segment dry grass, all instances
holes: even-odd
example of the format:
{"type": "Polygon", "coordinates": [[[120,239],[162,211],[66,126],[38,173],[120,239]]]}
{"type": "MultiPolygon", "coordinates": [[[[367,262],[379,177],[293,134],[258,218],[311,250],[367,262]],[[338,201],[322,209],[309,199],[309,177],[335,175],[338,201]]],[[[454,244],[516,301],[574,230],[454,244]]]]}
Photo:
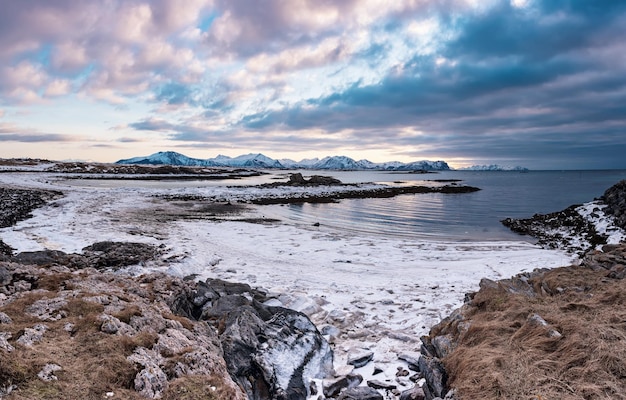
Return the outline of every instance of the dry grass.
{"type": "Polygon", "coordinates": [[[493,289],[480,291],[474,299],[475,308],[469,317],[472,322],[470,328],[461,338],[459,347],[443,361],[450,375],[449,386],[457,388],[461,399],[626,399],[626,285],[626,281],[605,279],[604,273],[569,266],[548,272],[533,284],[555,294],[532,298],[493,289]],[[546,328],[528,322],[528,316],[536,312],[563,336],[549,338],[546,328]]]}
{"type": "Polygon", "coordinates": [[[176,379],[171,382],[168,388],[164,393],[163,400],[219,400],[232,399],[237,397],[232,388],[224,386],[221,381],[211,376],[188,376],[176,379]]]}
{"type": "MultiPolygon", "coordinates": [[[[134,316],[142,316],[142,309],[132,302],[138,299],[125,292],[126,286],[117,284],[113,277],[106,275],[90,277],[63,273],[44,273],[36,277],[36,290],[18,295],[11,302],[0,307],[0,311],[6,313],[12,320],[12,324],[1,324],[0,330],[12,336],[9,342],[15,349],[10,353],[0,350],[0,397],[4,400],[37,400],[41,399],[68,400],[84,399],[89,400],[113,399],[138,400],[143,398],[134,389],[134,380],[141,367],[126,359],[138,346],[151,349],[158,340],[158,335],[150,331],[143,331],[131,336],[100,332],[102,321],[100,317],[105,310],[103,305],[86,299],[98,295],[81,288],[80,282],[85,279],[95,278],[109,283],[120,301],[128,301],[128,305],[113,315],[127,324],[134,316]],[[61,309],[65,318],[55,321],[43,321],[23,311],[38,300],[59,298],[59,291],[72,290],[68,295],[67,302],[61,309]],[[40,323],[46,324],[47,328],[42,341],[31,347],[22,346],[15,341],[26,329],[40,323]],[[45,365],[50,363],[59,365],[63,369],[53,374],[59,379],[45,383],[37,375],[45,365]],[[8,388],[14,388],[9,395],[2,393],[8,388]]],[[[241,394],[228,376],[224,367],[223,375],[207,376],[186,376],[172,380],[163,395],[164,399],[192,400],[197,399],[226,399],[241,398],[241,394]]],[[[164,367],[171,379],[175,376],[173,369],[177,361],[181,361],[185,352],[194,350],[190,348],[171,356],[164,367]]],[[[190,330],[196,330],[194,323],[188,319],[166,312],[164,318],[177,321],[190,330]]],[[[154,285],[167,283],[155,279],[154,285]]]]}

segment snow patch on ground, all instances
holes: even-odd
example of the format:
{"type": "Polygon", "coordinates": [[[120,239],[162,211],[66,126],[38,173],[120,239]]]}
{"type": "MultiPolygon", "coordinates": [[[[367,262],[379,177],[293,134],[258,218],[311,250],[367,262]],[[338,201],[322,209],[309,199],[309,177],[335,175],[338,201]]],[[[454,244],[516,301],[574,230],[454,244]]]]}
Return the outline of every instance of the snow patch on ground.
{"type": "Polygon", "coordinates": [[[586,203],[576,209],[579,214],[592,223],[599,234],[607,236],[607,244],[617,244],[624,241],[626,238],[626,232],[615,225],[613,216],[605,214],[604,209],[608,206],[600,201],[595,201],[586,203]]]}

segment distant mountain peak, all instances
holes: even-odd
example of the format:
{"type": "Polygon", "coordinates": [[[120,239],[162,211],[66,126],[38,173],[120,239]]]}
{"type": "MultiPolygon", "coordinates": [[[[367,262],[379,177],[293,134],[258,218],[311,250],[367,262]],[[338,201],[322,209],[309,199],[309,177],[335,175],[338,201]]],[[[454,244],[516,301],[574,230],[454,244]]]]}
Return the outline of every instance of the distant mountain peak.
{"type": "Polygon", "coordinates": [[[120,160],[115,163],[120,164],[141,164],[164,165],[202,166],[225,167],[239,167],[273,169],[312,169],[335,170],[398,170],[402,171],[419,170],[450,170],[448,164],[444,161],[418,161],[407,163],[397,162],[375,163],[368,160],[362,160],[356,161],[348,156],[329,156],[322,158],[305,159],[298,162],[288,159],[275,160],[261,153],[252,153],[231,157],[221,154],[213,158],[205,159],[192,158],[173,151],[161,151],[151,155],[120,160]]]}

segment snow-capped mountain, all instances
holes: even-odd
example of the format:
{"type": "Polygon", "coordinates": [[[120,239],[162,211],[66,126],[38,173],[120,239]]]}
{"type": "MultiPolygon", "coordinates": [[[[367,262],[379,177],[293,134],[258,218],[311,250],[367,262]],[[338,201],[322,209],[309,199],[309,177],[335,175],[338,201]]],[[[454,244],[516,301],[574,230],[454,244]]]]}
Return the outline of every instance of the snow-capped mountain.
{"type": "Polygon", "coordinates": [[[296,161],[291,159],[282,159],[278,160],[285,168],[292,169],[303,169],[312,168],[313,165],[320,161],[318,158],[314,158],[310,159],[304,159],[300,161],[296,161]]]}
{"type": "Polygon", "coordinates": [[[512,167],[506,166],[502,166],[495,164],[489,165],[474,165],[469,167],[461,168],[459,170],[480,171],[515,171],[524,172],[530,170],[524,167],[518,166],[512,167]]]}
{"type": "Polygon", "coordinates": [[[355,170],[364,169],[363,166],[358,163],[354,160],[348,157],[344,156],[332,156],[330,157],[326,157],[320,160],[316,163],[311,166],[311,168],[316,169],[343,170],[355,170]]]}
{"type": "Polygon", "coordinates": [[[220,166],[211,160],[207,160],[192,158],[176,152],[168,151],[155,153],[149,156],[141,157],[136,157],[117,161],[116,164],[138,164],[161,165],[170,165],[193,166],[220,166]]]}
{"type": "Polygon", "coordinates": [[[170,151],[165,151],[142,157],[136,157],[117,161],[116,164],[138,164],[200,166],[233,167],[286,169],[313,169],[336,170],[384,170],[395,171],[426,170],[430,171],[450,169],[445,161],[418,161],[409,163],[395,162],[376,163],[366,160],[356,161],[350,157],[342,156],[331,156],[320,159],[315,158],[298,161],[287,159],[276,160],[259,153],[254,153],[233,157],[222,155],[207,159],[190,158],[182,154],[170,151]]]}
{"type": "Polygon", "coordinates": [[[255,154],[251,153],[252,154],[243,155],[233,158],[223,155],[219,155],[215,158],[209,160],[223,166],[238,167],[270,168],[284,168],[284,166],[278,161],[259,153],[255,154]]]}

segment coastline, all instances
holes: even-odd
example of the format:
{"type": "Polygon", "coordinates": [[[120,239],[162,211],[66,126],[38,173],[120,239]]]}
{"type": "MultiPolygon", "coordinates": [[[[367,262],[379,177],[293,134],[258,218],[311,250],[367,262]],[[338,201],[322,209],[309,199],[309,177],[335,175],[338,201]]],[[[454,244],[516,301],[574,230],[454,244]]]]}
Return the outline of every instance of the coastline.
{"type": "MultiPolygon", "coordinates": [[[[29,182],[20,182],[21,186],[62,189],[66,196],[32,212],[33,218],[20,222],[13,227],[0,230],[0,237],[19,252],[47,249],[75,252],[94,242],[107,240],[140,242],[164,246],[167,262],[131,267],[124,272],[135,275],[147,272],[164,272],[179,277],[194,276],[198,279],[215,278],[243,282],[269,290],[281,305],[304,312],[327,336],[335,350],[335,369],[345,371],[347,358],[368,350],[374,353],[373,362],[354,371],[367,378],[373,376],[375,366],[383,370],[376,380],[396,380],[397,367],[407,365],[398,356],[419,354],[419,338],[454,309],[462,304],[465,292],[475,291],[481,278],[499,279],[541,267],[557,267],[571,263],[572,256],[553,250],[544,250],[525,242],[481,242],[469,243],[368,237],[330,230],[325,227],[295,226],[278,223],[254,224],[235,221],[217,221],[197,219],[178,219],[169,217],[166,203],[153,196],[155,190],[104,189],[65,187],[34,179],[29,182]]],[[[0,180],[10,175],[1,173],[0,180]]]]}

